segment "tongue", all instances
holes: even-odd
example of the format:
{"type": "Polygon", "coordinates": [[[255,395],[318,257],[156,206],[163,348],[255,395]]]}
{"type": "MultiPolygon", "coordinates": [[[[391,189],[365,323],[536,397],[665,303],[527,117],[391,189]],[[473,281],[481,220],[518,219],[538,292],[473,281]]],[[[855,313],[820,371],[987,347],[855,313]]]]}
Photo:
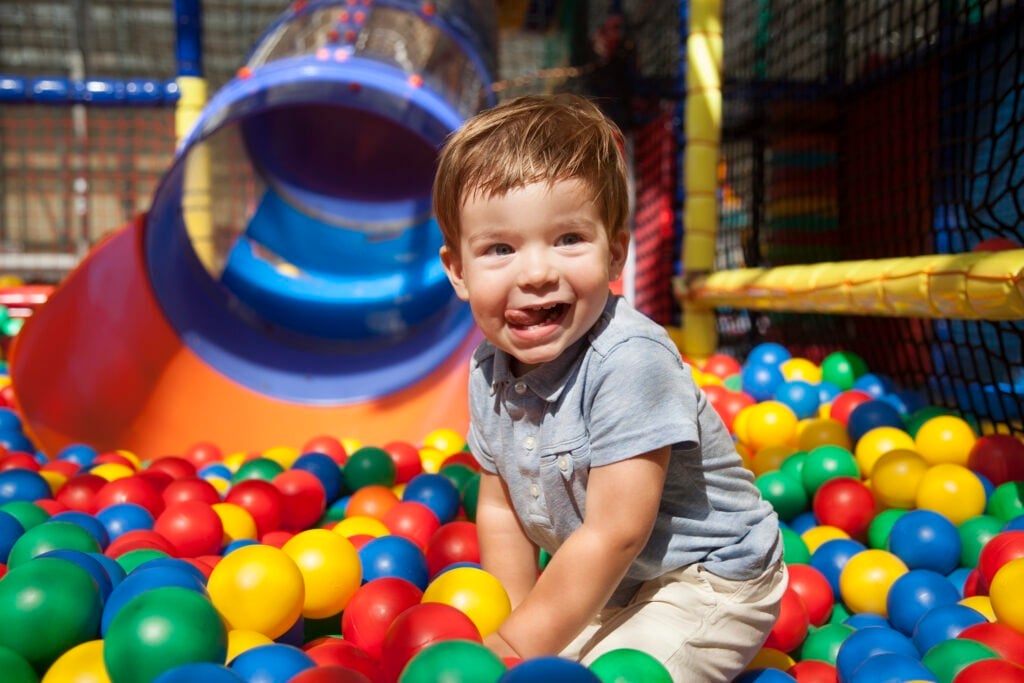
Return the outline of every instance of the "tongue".
{"type": "Polygon", "coordinates": [[[550,317],[551,311],[542,309],[514,309],[506,311],[506,319],[509,324],[519,326],[526,327],[539,324],[547,320],[550,317]]]}

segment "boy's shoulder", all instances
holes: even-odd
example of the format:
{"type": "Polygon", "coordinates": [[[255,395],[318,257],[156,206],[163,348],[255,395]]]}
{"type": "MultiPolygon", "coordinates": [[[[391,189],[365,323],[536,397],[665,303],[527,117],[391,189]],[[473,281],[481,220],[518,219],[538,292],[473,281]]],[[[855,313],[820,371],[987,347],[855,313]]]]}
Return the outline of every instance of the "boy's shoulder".
{"type": "Polygon", "coordinates": [[[674,351],[675,346],[664,328],[636,309],[620,296],[613,296],[606,307],[604,313],[591,331],[589,341],[592,348],[600,354],[605,355],[625,342],[636,340],[649,340],[674,351]]]}

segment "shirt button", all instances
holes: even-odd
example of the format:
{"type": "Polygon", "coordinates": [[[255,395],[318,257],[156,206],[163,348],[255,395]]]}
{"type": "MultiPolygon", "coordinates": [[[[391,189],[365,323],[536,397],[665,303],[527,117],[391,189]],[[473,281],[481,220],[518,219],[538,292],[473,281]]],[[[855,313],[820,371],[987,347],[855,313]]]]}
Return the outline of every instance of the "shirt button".
{"type": "Polygon", "coordinates": [[[523,445],[527,450],[531,450],[535,447],[536,443],[536,439],[532,436],[528,436],[523,440],[523,445]]]}
{"type": "Polygon", "coordinates": [[[558,465],[559,469],[563,472],[568,471],[568,461],[566,456],[559,457],[558,465]]]}
{"type": "Polygon", "coordinates": [[[536,483],[531,485],[530,489],[530,493],[536,498],[540,496],[540,489],[539,487],[536,483]]]}
{"type": "Polygon", "coordinates": [[[521,395],[525,394],[527,390],[527,386],[525,382],[521,381],[517,381],[514,385],[514,390],[517,394],[521,395]]]}

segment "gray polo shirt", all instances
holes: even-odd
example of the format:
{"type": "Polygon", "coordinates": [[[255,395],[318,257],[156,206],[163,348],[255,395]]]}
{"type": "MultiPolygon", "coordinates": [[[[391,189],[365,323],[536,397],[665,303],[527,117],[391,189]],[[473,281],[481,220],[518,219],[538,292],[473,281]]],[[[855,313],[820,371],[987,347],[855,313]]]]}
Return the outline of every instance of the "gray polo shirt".
{"type": "MultiPolygon", "coordinates": [[[[629,306],[622,297],[610,296],[602,315],[590,332],[558,358],[519,377],[512,376],[509,355],[484,341],[473,355],[470,379],[471,422],[467,444],[485,471],[499,474],[508,486],[514,507],[531,541],[553,554],[584,521],[587,483],[591,468],[606,465],[671,444],[672,450],[664,491],[652,535],[609,604],[623,604],[641,582],[691,563],[703,563],[709,571],[729,579],[755,578],[780,558],[781,550],[777,516],[753,484],[753,474],[744,467],[725,426],[700,389],[665,330],[629,306]]],[[[622,514],[629,514],[629,499],[621,500],[622,514]]]]}

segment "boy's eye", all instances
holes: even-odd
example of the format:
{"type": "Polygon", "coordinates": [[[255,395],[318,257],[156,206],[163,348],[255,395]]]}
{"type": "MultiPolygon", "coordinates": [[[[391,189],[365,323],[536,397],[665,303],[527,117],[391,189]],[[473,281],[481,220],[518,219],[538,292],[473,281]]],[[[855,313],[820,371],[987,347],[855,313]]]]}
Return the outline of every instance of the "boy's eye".
{"type": "Polygon", "coordinates": [[[490,246],[486,249],[486,253],[497,256],[504,256],[512,253],[512,248],[506,244],[495,244],[490,246]]]}
{"type": "Polygon", "coordinates": [[[568,233],[559,237],[559,243],[563,245],[569,246],[577,244],[583,241],[582,236],[577,233],[568,233]]]}

